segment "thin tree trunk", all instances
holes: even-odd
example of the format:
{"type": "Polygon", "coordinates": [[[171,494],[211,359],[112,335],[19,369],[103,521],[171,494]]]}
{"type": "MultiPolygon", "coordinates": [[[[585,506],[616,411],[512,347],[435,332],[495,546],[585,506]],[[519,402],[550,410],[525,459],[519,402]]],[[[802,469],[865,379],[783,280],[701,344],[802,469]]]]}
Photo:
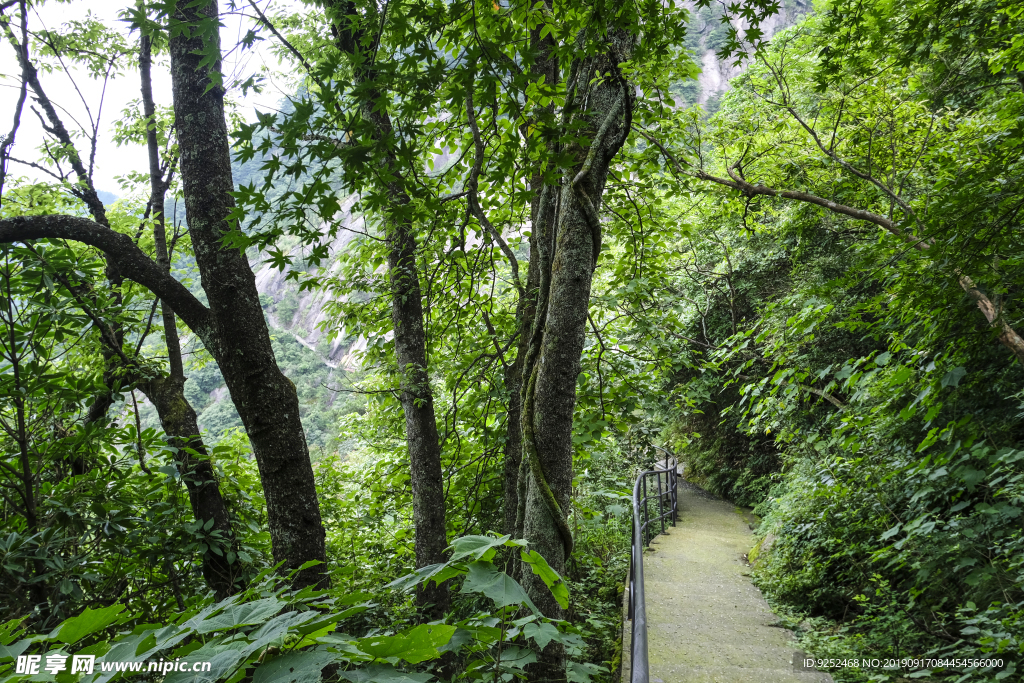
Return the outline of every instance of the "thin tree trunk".
{"type": "MultiPolygon", "coordinates": [[[[157,263],[170,273],[170,258],[167,246],[164,206],[166,194],[173,172],[173,168],[168,169],[166,179],[160,163],[160,155],[155,118],[155,106],[152,91],[151,66],[151,39],[144,34],[140,39],[140,65],[141,87],[144,115],[147,121],[147,148],[149,160],[151,189],[150,211],[153,222],[153,231],[157,263]]],[[[160,304],[171,379],[184,379],[180,342],[176,327],[175,314],[166,301],[161,299],[160,304]]]]}
{"type": "MultiPolygon", "coordinates": [[[[172,84],[187,221],[204,291],[209,299],[213,330],[194,331],[212,341],[208,349],[220,366],[233,401],[249,436],[263,483],[274,558],[288,572],[311,560],[326,562],[325,537],[308,449],[300,419],[296,386],[278,369],[251,268],[242,253],[221,243],[231,227],[230,214],[234,208],[231,166],[223,102],[224,88],[210,76],[220,70],[216,1],[201,7],[180,3],[171,23],[188,24],[191,28],[186,33],[172,26],[170,44],[172,84]]],[[[298,573],[295,585],[324,585],[329,581],[321,568],[312,567],[298,573]]]]}
{"type": "MultiPolygon", "coordinates": [[[[388,227],[388,258],[392,295],[392,317],[395,334],[396,358],[401,379],[400,397],[404,415],[411,474],[416,561],[417,567],[443,562],[447,543],[444,486],[432,393],[429,384],[420,285],[415,261],[416,247],[411,226],[402,221],[397,221],[388,227]]],[[[438,586],[431,583],[417,591],[418,604],[426,608],[431,618],[442,618],[449,605],[448,584],[438,586]]]]}
{"type": "MultiPolygon", "coordinates": [[[[388,112],[386,96],[375,87],[372,63],[362,54],[359,12],[353,2],[338,2],[333,9],[339,14],[332,25],[336,44],[342,52],[350,56],[355,69],[354,79],[364,98],[360,108],[364,119],[372,125],[372,138],[381,146],[380,153],[390,204],[384,211],[383,219],[387,244],[396,358],[401,379],[400,398],[403,410],[412,485],[416,564],[418,568],[444,562],[447,544],[446,507],[440,445],[427,363],[426,342],[414,228],[404,209],[411,200],[405,188],[402,167],[391,146],[395,142],[393,126],[388,112]]],[[[447,610],[450,602],[448,586],[430,583],[417,591],[417,602],[431,618],[441,618],[447,610]]],[[[375,17],[370,23],[376,28],[378,23],[375,17]]]]}
{"type": "Polygon", "coordinates": [[[202,570],[204,578],[220,600],[237,592],[238,564],[229,562],[226,554],[236,546],[229,513],[220,491],[217,478],[199,430],[195,411],[184,397],[183,380],[166,377],[141,383],[139,387],[156,408],[163,430],[169,437],[169,444],[176,449],[174,459],[188,491],[194,518],[198,523],[213,520],[211,531],[219,531],[221,555],[211,549],[204,553],[202,570]]]}

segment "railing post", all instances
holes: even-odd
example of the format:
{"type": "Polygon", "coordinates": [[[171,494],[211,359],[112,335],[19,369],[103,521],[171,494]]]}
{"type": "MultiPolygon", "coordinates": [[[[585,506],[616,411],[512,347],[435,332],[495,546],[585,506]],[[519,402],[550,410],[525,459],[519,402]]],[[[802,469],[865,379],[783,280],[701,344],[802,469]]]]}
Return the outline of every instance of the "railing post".
{"type": "Polygon", "coordinates": [[[641,527],[642,543],[642,547],[647,547],[649,544],[648,536],[649,528],[649,517],[647,501],[647,491],[646,476],[641,475],[642,480],[643,496],[641,503],[643,507],[643,522],[641,527]]]}
{"type": "Polygon", "coordinates": [[[672,526],[676,525],[676,520],[678,508],[677,495],[677,488],[678,484],[677,479],[677,470],[678,464],[674,461],[670,470],[670,490],[671,516],[672,526]]]}
{"type": "Polygon", "coordinates": [[[636,526],[634,523],[631,535],[632,539],[631,548],[631,555],[628,586],[629,594],[628,598],[627,619],[633,621],[634,612],[635,590],[635,570],[637,558],[636,557],[636,526]]]}
{"type": "Polygon", "coordinates": [[[661,481],[661,473],[659,470],[656,475],[658,490],[659,521],[661,526],[661,533],[665,533],[664,510],[664,502],[661,481]]]}

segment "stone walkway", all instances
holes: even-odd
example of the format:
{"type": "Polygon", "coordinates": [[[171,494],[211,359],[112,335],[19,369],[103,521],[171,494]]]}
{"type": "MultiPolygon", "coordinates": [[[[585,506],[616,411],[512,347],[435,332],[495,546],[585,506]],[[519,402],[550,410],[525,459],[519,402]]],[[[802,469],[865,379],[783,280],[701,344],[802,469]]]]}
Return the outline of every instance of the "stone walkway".
{"type": "MultiPolygon", "coordinates": [[[[829,674],[802,668],[803,653],[797,651],[790,631],[776,624],[778,620],[750,579],[745,557],[753,542],[747,519],[741,510],[681,481],[679,487],[680,519],[676,526],[656,538],[644,558],[644,569],[651,683],[832,683],[829,674]]],[[[623,683],[629,682],[629,660],[630,626],[628,622],[624,631],[623,683]]]]}

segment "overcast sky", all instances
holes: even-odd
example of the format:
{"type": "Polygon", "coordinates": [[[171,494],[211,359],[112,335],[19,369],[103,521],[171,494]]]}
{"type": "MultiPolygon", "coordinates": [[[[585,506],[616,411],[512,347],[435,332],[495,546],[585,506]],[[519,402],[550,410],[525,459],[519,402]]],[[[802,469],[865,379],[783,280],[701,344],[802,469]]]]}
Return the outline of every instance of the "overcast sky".
{"type": "MultiPolygon", "coordinates": [[[[106,83],[88,78],[84,73],[72,70],[74,80],[57,71],[39,74],[42,85],[50,99],[65,110],[61,114],[69,131],[77,127],[75,121],[89,128],[89,119],[83,99],[95,116],[102,101],[101,121],[94,179],[97,190],[124,195],[115,178],[131,170],[145,171],[149,166],[146,152],[143,146],[117,147],[111,139],[113,123],[133,100],[141,98],[138,72],[128,72],[106,83]]],[[[244,79],[265,67],[271,71],[262,94],[251,94],[243,100],[240,91],[229,92],[229,96],[238,102],[243,116],[252,121],[255,109],[272,110],[293,85],[291,65],[280,66],[270,51],[268,42],[257,42],[251,51],[235,47],[253,24],[248,16],[228,13],[227,3],[221,0],[222,21],[221,38],[225,59],[224,67],[226,83],[244,79]]],[[[127,26],[116,18],[123,4],[100,0],[77,0],[70,3],[49,2],[36,11],[30,10],[29,31],[42,28],[57,29],[67,21],[84,19],[89,12],[109,26],[117,26],[127,35],[127,26]]],[[[0,130],[5,134],[11,129],[20,81],[20,72],[13,49],[4,41],[0,46],[0,130]]],[[[40,121],[28,106],[32,103],[30,90],[12,154],[17,159],[39,163],[39,148],[45,138],[40,121]]],[[[158,105],[171,105],[171,85],[165,57],[153,67],[154,97],[158,105]]],[[[41,171],[13,162],[10,168],[11,175],[36,180],[49,179],[41,171]]],[[[262,0],[259,4],[268,15],[283,7],[302,6],[298,2],[278,0],[262,0]]],[[[83,139],[79,147],[82,154],[87,154],[87,142],[83,139]]],[[[251,8],[244,1],[239,4],[251,14],[251,8]]],[[[132,43],[137,42],[137,33],[129,38],[132,43]]]]}

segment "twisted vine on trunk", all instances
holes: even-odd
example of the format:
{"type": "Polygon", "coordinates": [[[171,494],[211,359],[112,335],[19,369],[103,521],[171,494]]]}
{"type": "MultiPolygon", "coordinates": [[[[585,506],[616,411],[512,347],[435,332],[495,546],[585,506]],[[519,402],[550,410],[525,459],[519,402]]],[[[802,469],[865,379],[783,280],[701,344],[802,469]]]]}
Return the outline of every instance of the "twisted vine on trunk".
{"type": "MultiPolygon", "coordinates": [[[[526,538],[556,571],[563,572],[574,544],[566,516],[570,504],[573,469],[572,425],[576,399],[576,385],[586,333],[591,285],[601,244],[600,203],[611,162],[629,135],[633,103],[618,64],[632,55],[635,34],[610,25],[604,53],[578,58],[570,67],[561,126],[589,144],[574,142],[557,149],[558,154],[572,159],[559,187],[544,185],[538,207],[539,223],[534,226],[536,257],[540,271],[536,310],[523,369],[525,381],[522,397],[522,454],[516,534],[526,538]]],[[[549,644],[529,670],[530,680],[565,681],[565,650],[549,644]]],[[[525,590],[547,617],[562,618],[565,614],[542,581],[527,569],[519,570],[525,590]]]]}

